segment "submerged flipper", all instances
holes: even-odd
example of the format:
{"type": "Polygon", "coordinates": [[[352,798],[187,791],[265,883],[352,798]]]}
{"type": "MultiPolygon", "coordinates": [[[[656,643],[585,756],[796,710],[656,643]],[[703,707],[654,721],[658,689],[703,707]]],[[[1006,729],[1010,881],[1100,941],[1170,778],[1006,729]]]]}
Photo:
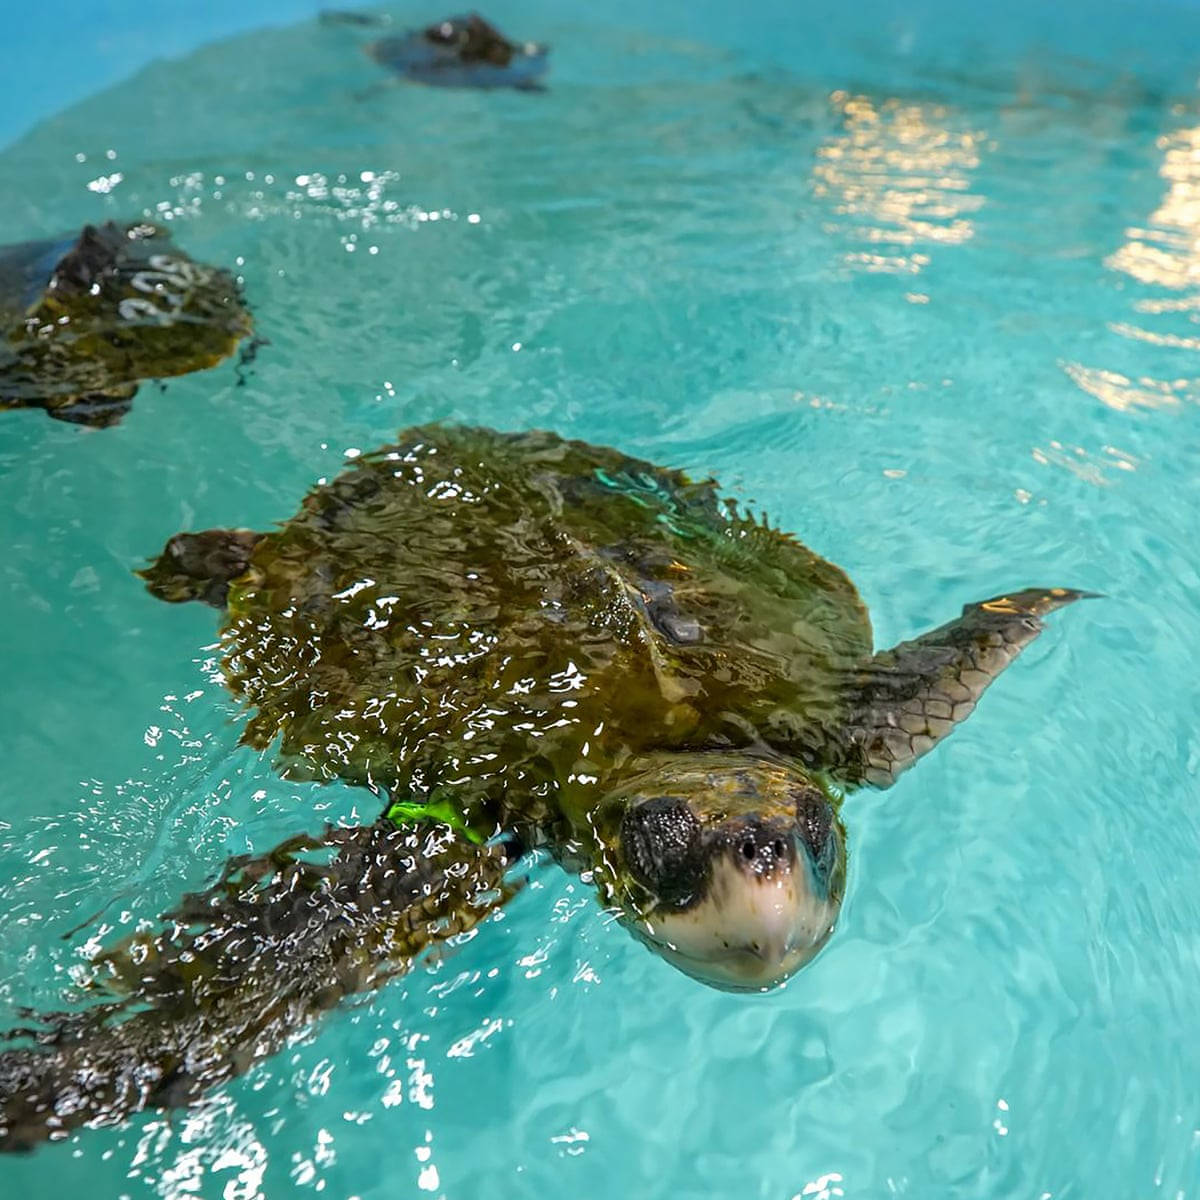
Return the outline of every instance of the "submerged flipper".
{"type": "Polygon", "coordinates": [[[127,384],[108,389],[45,402],[44,407],[48,415],[54,419],[91,428],[109,428],[119,423],[132,407],[132,400],[138,389],[136,384],[127,384]]]}
{"type": "Polygon", "coordinates": [[[1033,588],[966,606],[958,619],[873,657],[860,672],[852,688],[850,717],[846,726],[844,759],[836,774],[849,784],[867,783],[886,788],[905,770],[968,717],[986,688],[1042,630],[1042,616],[1093,593],[1060,588],[1033,588]]]}
{"type": "Polygon", "coordinates": [[[375,28],[391,24],[391,19],[383,14],[350,10],[335,10],[325,9],[318,12],[318,22],[325,25],[346,25],[363,28],[375,28]]]}
{"type": "Polygon", "coordinates": [[[150,566],[135,572],[146,581],[147,590],[160,599],[174,603],[198,600],[218,608],[225,607],[230,583],[246,571],[254,548],[263,535],[249,530],[214,529],[196,533],[178,533],[168,541],[162,553],[150,566]]]}
{"type": "Polygon", "coordinates": [[[75,1126],[115,1124],[140,1110],[188,1105],[209,1089],[245,1071],[345,996],[372,989],[410,969],[421,952],[470,929],[516,891],[503,877],[510,860],[503,846],[474,844],[444,824],[423,823],[401,829],[384,820],[372,826],[327,830],[322,837],[298,837],[262,857],[233,859],[220,882],[204,892],[186,897],[160,934],[139,934],[95,959],[96,989],[120,997],[80,1013],[45,1015],[33,1028],[7,1035],[33,1044],[0,1052],[0,1150],[18,1150],[65,1137],[75,1126]],[[309,851],[334,852],[323,865],[298,857],[309,851]]]}

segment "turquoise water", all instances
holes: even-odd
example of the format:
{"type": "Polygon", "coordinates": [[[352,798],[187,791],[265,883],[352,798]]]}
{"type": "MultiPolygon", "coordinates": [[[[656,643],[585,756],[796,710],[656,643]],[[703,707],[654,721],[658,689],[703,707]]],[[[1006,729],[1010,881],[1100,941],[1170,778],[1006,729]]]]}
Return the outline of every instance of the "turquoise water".
{"type": "Polygon", "coordinates": [[[211,877],[224,858],[331,819],[375,814],[372,796],[282,781],[238,740],[238,713],[213,676],[213,613],[154,604],[129,573],[178,529],[285,519],[309,484],[408,423],[438,418],[557,430],[718,478],[852,574],[886,645],[951,617],[963,603],[1022,584],[1072,584],[1109,596],[1062,613],[961,730],[888,793],[861,793],[846,805],[852,876],[840,928],[821,957],[780,992],[759,999],[713,993],[675,973],[603,919],[585,887],[551,868],[456,955],[344,1010],[196,1110],[86,1134],[0,1166],[3,1195],[255,1196],[638,1197],[1200,1197],[1200,1051],[1192,1034],[1200,976],[1197,503],[1200,423],[1200,124],[1194,8],[1071,6],[966,17],[949,6],[836,6],[660,4],[651,15],[615,0],[581,15],[547,2],[490,7],[502,28],[555,45],[550,91],[541,97],[384,87],[350,32],[307,24],[234,38],[161,63],[44,121],[0,154],[0,243],[142,212],[168,222],[193,256],[238,266],[268,345],[243,387],[230,366],[143,391],[122,427],[94,434],[27,412],[0,414],[0,641],[5,768],[0,829],[0,1012],[55,1003],[87,950],[211,877]]]}

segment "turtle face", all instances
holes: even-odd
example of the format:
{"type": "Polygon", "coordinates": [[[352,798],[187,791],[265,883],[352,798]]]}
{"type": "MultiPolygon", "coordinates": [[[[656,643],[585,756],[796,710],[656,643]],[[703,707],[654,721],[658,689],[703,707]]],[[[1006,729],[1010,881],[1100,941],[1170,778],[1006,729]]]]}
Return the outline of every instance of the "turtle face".
{"type": "Polygon", "coordinates": [[[619,867],[612,891],[623,921],[648,946],[680,970],[717,988],[762,992],[781,983],[816,955],[832,932],[844,893],[845,837],[833,803],[825,791],[800,772],[773,764],[751,763],[724,768],[675,769],[670,765],[640,778],[621,799],[623,812],[612,849],[619,867]]]}

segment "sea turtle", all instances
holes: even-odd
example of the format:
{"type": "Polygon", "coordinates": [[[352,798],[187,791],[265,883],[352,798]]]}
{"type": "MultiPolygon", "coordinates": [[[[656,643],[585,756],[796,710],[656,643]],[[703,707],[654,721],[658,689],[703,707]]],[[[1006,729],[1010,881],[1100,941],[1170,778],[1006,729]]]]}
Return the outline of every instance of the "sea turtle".
{"type": "Polygon", "coordinates": [[[226,358],[253,329],[235,278],[225,270],[198,263],[173,245],[166,230],[148,223],[120,224],[85,225],[79,235],[0,247],[0,408],[41,407],[53,418],[96,427],[112,426],[127,412],[140,382],[203,370],[226,358]]]}
{"type": "MultiPolygon", "coordinates": [[[[485,88],[510,87],[522,90],[541,90],[541,80],[547,70],[549,47],[540,43],[510,41],[499,30],[477,14],[448,17],[425,28],[371,41],[364,48],[370,58],[409,80],[439,86],[485,88]]],[[[389,23],[386,18],[367,13],[332,11],[321,13],[322,22],[364,27],[389,23]]]]}
{"type": "Polygon", "coordinates": [[[96,978],[123,996],[93,1012],[50,1023],[39,1047],[0,1055],[0,1145],[25,1145],[87,1121],[112,1121],[143,1107],[185,1103],[248,1066],[337,1000],[407,970],[421,951],[468,929],[515,891],[511,867],[536,850],[597,887],[602,904],[650,948],[690,975],[721,988],[761,991],[781,982],[818,952],[832,932],[845,889],[846,840],[839,814],[842,792],[866,783],[884,788],[970,714],[984,689],[1043,628],[1039,617],[1087,593],[1061,588],[1027,588],[965,607],[958,619],[876,654],[867,613],[847,575],[790,537],[720,498],[715,485],[603,448],[545,433],[434,426],[413,429],[310,493],[295,516],[265,535],[239,529],[176,534],[143,575],[152,593],[171,601],[198,599],[223,609],[224,680],[253,711],[242,738],[253,747],[275,747],[284,771],[366,785],[382,797],[376,823],[295,839],[261,858],[233,860],[217,886],[185,901],[164,933],[139,935],[99,959],[96,978]]]}

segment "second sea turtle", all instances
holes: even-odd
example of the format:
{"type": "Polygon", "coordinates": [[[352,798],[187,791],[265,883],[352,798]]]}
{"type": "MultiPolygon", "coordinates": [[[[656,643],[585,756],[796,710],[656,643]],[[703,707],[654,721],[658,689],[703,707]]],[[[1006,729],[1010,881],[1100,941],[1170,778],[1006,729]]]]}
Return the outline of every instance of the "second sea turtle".
{"type": "Polygon", "coordinates": [[[113,426],[128,410],[140,383],[205,370],[229,356],[253,330],[236,278],[226,270],[197,262],[173,244],[167,231],[150,223],[117,224],[85,225],[79,234],[0,247],[0,408],[39,407],[56,419],[96,427],[113,426]]]}
{"type": "MultiPolygon", "coordinates": [[[[477,13],[450,16],[423,28],[377,38],[363,47],[370,58],[404,79],[433,86],[493,89],[542,90],[542,81],[548,67],[549,47],[543,43],[513,41],[477,13]]],[[[335,10],[321,13],[323,23],[349,25],[361,28],[390,24],[387,18],[374,14],[335,10]]]]}

